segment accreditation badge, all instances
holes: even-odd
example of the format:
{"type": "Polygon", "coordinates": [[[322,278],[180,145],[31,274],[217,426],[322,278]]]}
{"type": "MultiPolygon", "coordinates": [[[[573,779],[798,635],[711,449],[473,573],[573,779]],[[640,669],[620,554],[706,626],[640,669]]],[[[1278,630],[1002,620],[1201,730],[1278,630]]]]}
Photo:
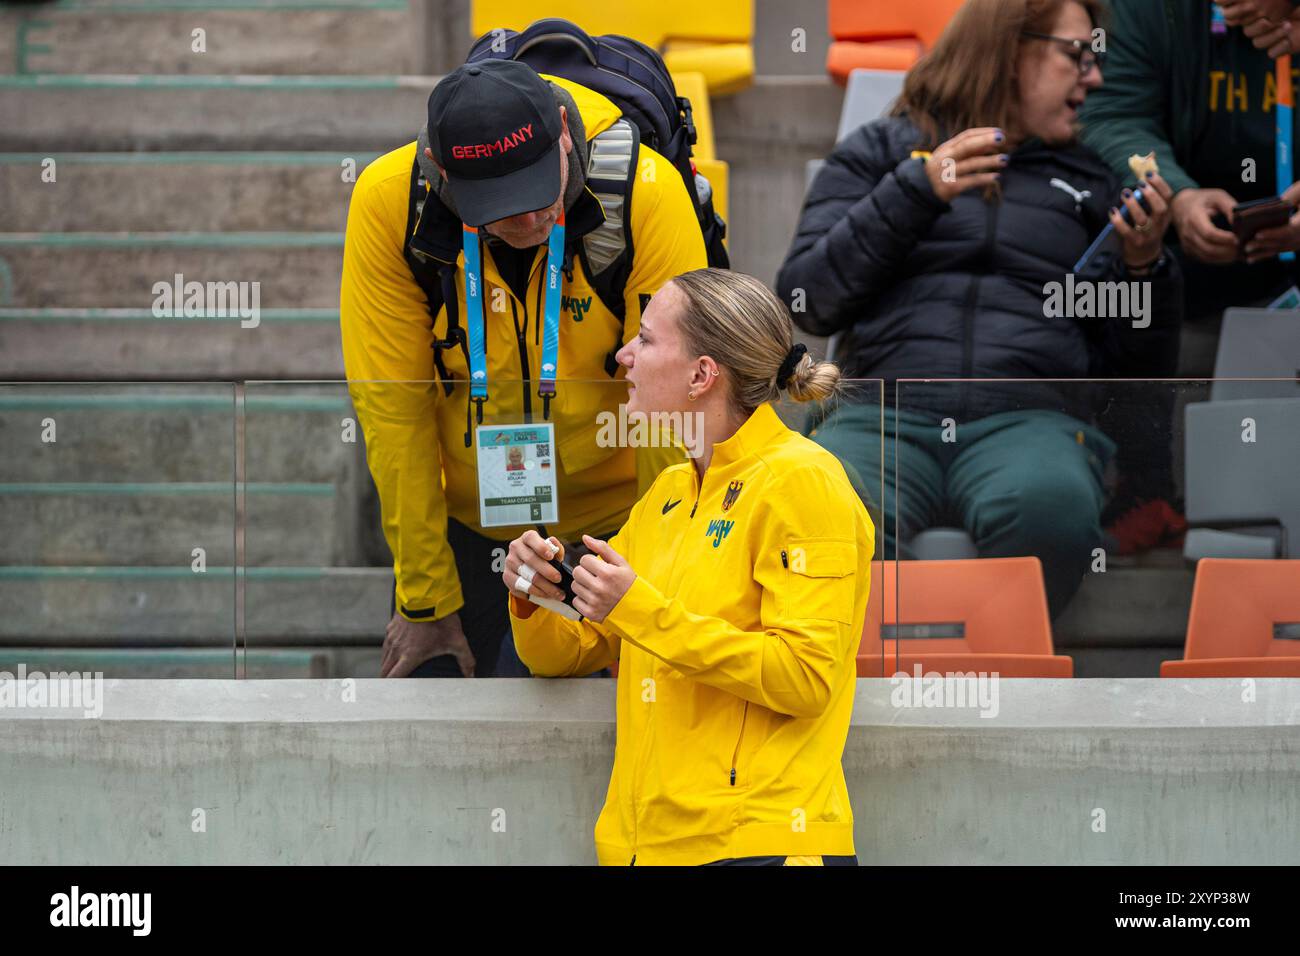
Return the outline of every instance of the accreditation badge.
{"type": "Polygon", "coordinates": [[[558,522],[558,502],[553,422],[529,425],[480,425],[475,429],[481,527],[493,527],[558,522]]]}

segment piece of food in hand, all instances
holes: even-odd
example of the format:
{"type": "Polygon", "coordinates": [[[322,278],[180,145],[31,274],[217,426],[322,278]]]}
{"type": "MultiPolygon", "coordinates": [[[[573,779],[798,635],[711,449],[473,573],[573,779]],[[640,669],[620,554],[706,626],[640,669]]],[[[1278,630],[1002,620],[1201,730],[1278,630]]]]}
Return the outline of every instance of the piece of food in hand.
{"type": "Polygon", "coordinates": [[[1154,151],[1144,156],[1134,154],[1128,158],[1128,164],[1139,182],[1145,181],[1148,172],[1155,173],[1159,172],[1154,151]]]}

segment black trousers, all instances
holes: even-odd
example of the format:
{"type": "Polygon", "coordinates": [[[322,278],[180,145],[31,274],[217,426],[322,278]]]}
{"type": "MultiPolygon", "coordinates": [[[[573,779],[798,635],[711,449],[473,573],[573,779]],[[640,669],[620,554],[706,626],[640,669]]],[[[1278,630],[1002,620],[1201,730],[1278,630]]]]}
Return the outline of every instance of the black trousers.
{"type": "MultiPolygon", "coordinates": [[[[447,531],[462,589],[464,605],[458,613],[468,644],[475,658],[475,675],[489,678],[495,673],[502,640],[509,629],[508,594],[499,571],[493,572],[493,551],[497,549],[508,550],[508,544],[481,535],[449,517],[447,531]]],[[[410,677],[454,678],[463,676],[453,655],[442,655],[425,662],[413,670],[410,677]]]]}

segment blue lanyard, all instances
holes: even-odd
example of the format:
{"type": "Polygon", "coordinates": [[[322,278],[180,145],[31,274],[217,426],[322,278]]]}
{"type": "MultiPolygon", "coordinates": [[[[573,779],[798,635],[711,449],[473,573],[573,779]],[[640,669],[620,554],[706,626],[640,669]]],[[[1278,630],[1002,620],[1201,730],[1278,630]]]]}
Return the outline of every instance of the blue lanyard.
{"type": "MultiPolygon", "coordinates": [[[[464,225],[462,234],[464,257],[470,386],[470,398],[478,403],[478,421],[482,421],[482,406],[488,397],[488,374],[486,366],[486,354],[480,246],[477,228],[464,225]]],[[[558,348],[565,237],[565,218],[562,212],[549,235],[548,247],[545,303],[542,334],[543,349],[539,391],[545,402],[544,417],[549,415],[549,399],[555,395],[558,366],[558,348]]]]}
{"type": "Polygon", "coordinates": [[[485,338],[481,281],[480,246],[477,228],[463,225],[463,241],[469,358],[471,389],[471,397],[479,402],[480,421],[482,404],[486,400],[488,380],[486,365],[485,338]]]}
{"type": "MultiPolygon", "coordinates": [[[[1292,119],[1293,107],[1293,91],[1290,72],[1290,55],[1277,59],[1277,101],[1275,107],[1276,129],[1276,160],[1277,192],[1279,196],[1293,184],[1293,156],[1292,151],[1293,129],[1292,119]]],[[[1281,261],[1294,261],[1296,257],[1294,252],[1286,251],[1278,255],[1281,261]]]]}
{"type": "Polygon", "coordinates": [[[548,248],[545,309],[542,333],[543,352],[539,385],[539,393],[549,406],[549,398],[555,394],[558,360],[558,345],[562,282],[561,277],[564,258],[565,217],[563,211],[550,233],[548,248]]]}

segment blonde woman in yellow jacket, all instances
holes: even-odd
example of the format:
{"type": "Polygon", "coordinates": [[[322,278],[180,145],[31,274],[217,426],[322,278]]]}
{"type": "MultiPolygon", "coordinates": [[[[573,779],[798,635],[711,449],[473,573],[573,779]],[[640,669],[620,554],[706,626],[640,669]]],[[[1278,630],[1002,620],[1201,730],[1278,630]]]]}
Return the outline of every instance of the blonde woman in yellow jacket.
{"type": "Polygon", "coordinates": [[[588,553],[574,569],[572,605],[584,618],[575,622],[531,602],[528,597],[563,599],[552,559],[564,559],[562,542],[530,531],[511,542],[503,574],[519,656],[536,676],[584,676],[619,661],[616,753],[606,802],[594,832],[601,864],[855,863],[852,814],[841,764],[856,684],[855,658],[868,598],[874,527],[836,457],[783,425],[770,404],[782,390],[795,401],[825,400],[840,387],[837,367],[814,361],[795,345],[786,307],[756,279],[737,273],[703,268],[677,277],[656,294],[643,314],[638,335],[617,353],[630,387],[627,413],[698,413],[703,435],[694,461],[666,468],[608,543],[584,535],[588,553]]]}

